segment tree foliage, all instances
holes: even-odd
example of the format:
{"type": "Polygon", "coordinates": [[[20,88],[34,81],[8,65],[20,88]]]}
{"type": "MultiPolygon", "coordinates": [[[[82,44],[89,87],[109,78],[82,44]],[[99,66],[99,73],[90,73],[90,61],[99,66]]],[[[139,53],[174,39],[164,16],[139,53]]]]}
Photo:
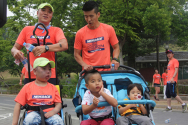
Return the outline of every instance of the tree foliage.
{"type": "MultiPolygon", "coordinates": [[[[156,51],[156,47],[155,43],[157,35],[160,34],[159,41],[169,40],[169,35],[176,39],[179,46],[187,47],[187,20],[188,14],[185,10],[187,7],[187,0],[142,0],[94,0],[99,4],[100,16],[99,21],[113,26],[116,32],[119,41],[120,47],[121,52],[119,57],[121,65],[123,63],[123,59],[126,55],[128,62],[128,66],[134,67],[135,61],[135,56],[142,56],[151,52],[156,51]]],[[[53,6],[55,11],[50,25],[62,28],[67,39],[68,40],[69,48],[66,52],[58,52],[58,74],[60,75],[63,73],[77,72],[81,71],[81,66],[75,61],[74,56],[74,41],[76,32],[87,23],[84,19],[82,8],[84,3],[89,0],[20,0],[7,0],[9,10],[15,15],[8,18],[7,22],[4,27],[0,29],[0,50],[1,54],[0,67],[1,71],[5,70],[9,70],[13,74],[18,74],[16,70],[21,71],[22,66],[18,66],[13,63],[14,59],[11,54],[10,51],[23,27],[37,23],[37,9],[38,5],[44,2],[48,2],[53,6]]]]}

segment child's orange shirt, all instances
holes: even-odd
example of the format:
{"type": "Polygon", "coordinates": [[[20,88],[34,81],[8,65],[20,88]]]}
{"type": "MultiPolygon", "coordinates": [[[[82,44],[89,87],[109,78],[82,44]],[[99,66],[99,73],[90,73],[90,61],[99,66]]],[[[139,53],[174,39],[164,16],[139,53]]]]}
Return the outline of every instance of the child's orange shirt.
{"type": "MultiPolygon", "coordinates": [[[[20,91],[15,99],[15,101],[19,103],[23,106],[26,104],[27,104],[31,106],[50,105],[53,105],[55,103],[61,103],[61,99],[59,93],[57,89],[53,84],[49,83],[48,82],[46,86],[43,87],[35,85],[35,81],[33,81],[29,83],[23,86],[23,87],[20,91]]],[[[44,112],[48,112],[52,110],[53,110],[53,108],[43,109],[44,112]]]]}

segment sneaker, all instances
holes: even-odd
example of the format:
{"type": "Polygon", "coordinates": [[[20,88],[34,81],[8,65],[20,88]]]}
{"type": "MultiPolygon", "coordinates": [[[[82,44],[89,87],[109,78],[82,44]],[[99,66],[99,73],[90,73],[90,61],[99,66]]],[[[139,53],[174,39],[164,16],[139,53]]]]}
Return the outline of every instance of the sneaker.
{"type": "Polygon", "coordinates": [[[172,111],[172,108],[170,108],[166,107],[165,111],[170,112],[172,111]]]}
{"type": "Polygon", "coordinates": [[[153,96],[155,100],[159,101],[159,99],[157,99],[155,95],[153,96]]]}
{"type": "Polygon", "coordinates": [[[182,105],[182,112],[184,113],[187,109],[187,103],[184,104],[186,105],[182,105]]]}

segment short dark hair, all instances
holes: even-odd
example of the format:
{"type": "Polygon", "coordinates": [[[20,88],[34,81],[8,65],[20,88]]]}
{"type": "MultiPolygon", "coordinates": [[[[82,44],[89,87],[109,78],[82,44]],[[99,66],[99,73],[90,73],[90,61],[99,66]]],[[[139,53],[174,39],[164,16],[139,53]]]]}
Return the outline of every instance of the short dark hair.
{"type": "Polygon", "coordinates": [[[85,2],[85,3],[82,9],[84,11],[90,11],[94,9],[94,12],[97,14],[99,12],[98,8],[98,4],[94,1],[89,1],[85,2]]]}
{"type": "Polygon", "coordinates": [[[100,72],[94,69],[91,70],[85,72],[87,73],[84,74],[84,78],[87,85],[89,80],[89,79],[91,75],[96,74],[100,74],[101,77],[101,74],[99,73],[100,72]]]}
{"type": "Polygon", "coordinates": [[[143,89],[141,84],[135,83],[134,84],[130,84],[128,87],[127,92],[128,95],[130,95],[130,91],[135,87],[137,87],[138,90],[141,91],[141,95],[143,95],[143,89]]]}

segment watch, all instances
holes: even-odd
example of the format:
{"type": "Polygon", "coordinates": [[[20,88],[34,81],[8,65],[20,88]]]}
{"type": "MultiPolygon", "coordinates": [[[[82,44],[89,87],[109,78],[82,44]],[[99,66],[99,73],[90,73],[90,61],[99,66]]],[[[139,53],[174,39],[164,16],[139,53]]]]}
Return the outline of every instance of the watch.
{"type": "Polygon", "coordinates": [[[118,63],[118,59],[117,58],[113,58],[112,60],[116,60],[118,63]]]}
{"type": "Polygon", "coordinates": [[[45,44],[45,48],[46,52],[45,50],[46,53],[49,49],[50,48],[46,45],[45,44]]]}

